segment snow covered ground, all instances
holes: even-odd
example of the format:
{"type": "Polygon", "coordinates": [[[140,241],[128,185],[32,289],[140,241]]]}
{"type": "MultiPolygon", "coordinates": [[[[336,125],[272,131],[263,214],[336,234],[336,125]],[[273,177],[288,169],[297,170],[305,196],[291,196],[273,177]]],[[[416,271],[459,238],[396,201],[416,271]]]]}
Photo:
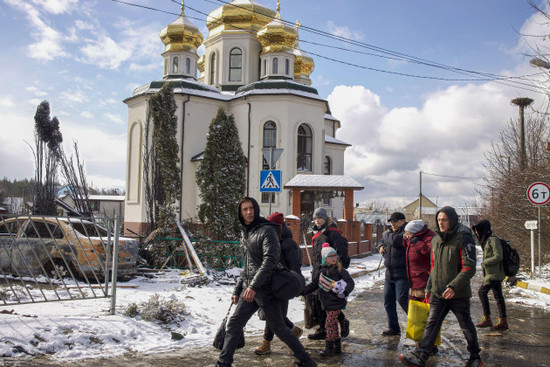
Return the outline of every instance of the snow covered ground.
{"type": "MultiPolygon", "coordinates": [[[[109,314],[110,300],[104,299],[68,301],[0,307],[0,356],[21,356],[27,354],[50,354],[54,358],[63,360],[119,355],[130,352],[153,353],[202,345],[210,345],[217,329],[228,309],[233,286],[228,280],[237,275],[240,269],[233,269],[226,272],[221,280],[210,276],[211,282],[204,286],[191,286],[181,283],[187,276],[179,270],[166,270],[152,278],[140,276],[122,285],[136,288],[117,288],[117,306],[115,315],[109,314]],[[156,294],[167,300],[171,299],[183,302],[186,308],[183,320],[165,325],[125,316],[124,312],[131,303],[141,304],[156,294]],[[184,338],[174,341],[171,332],[181,334],[184,338]]],[[[514,287],[511,292],[514,297],[506,301],[550,309],[550,296],[514,287]]],[[[355,279],[356,287],[350,298],[372,287],[385,276],[383,269],[355,279]]],[[[377,269],[381,256],[377,254],[365,258],[353,259],[349,271],[353,273],[377,269]]],[[[289,319],[298,322],[303,321],[303,302],[295,298],[290,304],[289,319]]],[[[245,333],[261,335],[265,324],[254,315],[245,328],[245,333]]],[[[541,285],[550,288],[550,268],[546,268],[543,274],[547,280],[536,279],[541,285]]],[[[303,273],[307,278],[310,273],[310,267],[303,267],[303,273]]]]}

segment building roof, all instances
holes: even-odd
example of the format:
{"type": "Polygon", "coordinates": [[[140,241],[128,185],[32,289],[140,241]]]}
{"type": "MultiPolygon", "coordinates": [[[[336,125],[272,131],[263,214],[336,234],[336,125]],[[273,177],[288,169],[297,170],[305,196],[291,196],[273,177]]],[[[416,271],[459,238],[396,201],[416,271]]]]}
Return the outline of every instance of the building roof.
{"type": "Polygon", "coordinates": [[[329,135],[325,135],[325,143],[337,144],[340,145],[351,146],[351,144],[345,142],[329,135]]]}
{"type": "Polygon", "coordinates": [[[287,183],[283,188],[297,188],[320,189],[348,189],[361,190],[365,188],[362,185],[352,177],[343,175],[322,175],[302,174],[298,174],[287,183]]]}

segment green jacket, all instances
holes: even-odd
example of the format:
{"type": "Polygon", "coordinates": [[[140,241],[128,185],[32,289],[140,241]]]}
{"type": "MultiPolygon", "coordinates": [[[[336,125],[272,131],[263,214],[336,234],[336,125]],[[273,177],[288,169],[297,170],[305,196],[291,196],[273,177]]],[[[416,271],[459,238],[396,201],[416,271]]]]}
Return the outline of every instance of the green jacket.
{"type": "Polygon", "coordinates": [[[483,260],[481,266],[483,271],[484,279],[484,285],[490,284],[490,281],[500,281],[504,280],[505,276],[504,270],[502,265],[503,253],[502,246],[498,237],[494,236],[490,236],[482,245],[483,251],[483,260]]]}
{"type": "Polygon", "coordinates": [[[438,229],[435,236],[432,240],[432,267],[428,281],[427,291],[436,296],[442,299],[442,295],[446,288],[451,287],[455,293],[455,298],[470,298],[472,294],[470,283],[470,279],[474,276],[476,267],[476,256],[475,243],[470,229],[463,224],[457,223],[452,229],[446,232],[442,232],[438,229]]]}

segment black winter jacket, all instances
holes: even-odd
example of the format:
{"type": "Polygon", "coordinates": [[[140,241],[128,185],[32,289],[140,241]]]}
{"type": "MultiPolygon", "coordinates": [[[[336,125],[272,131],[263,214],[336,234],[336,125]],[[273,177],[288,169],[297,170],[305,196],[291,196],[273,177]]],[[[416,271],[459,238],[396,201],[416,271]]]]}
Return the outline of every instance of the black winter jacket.
{"type": "Polygon", "coordinates": [[[244,225],[244,221],[239,210],[239,219],[243,225],[239,247],[244,257],[244,266],[237,284],[234,289],[233,294],[239,296],[243,290],[249,287],[257,292],[262,291],[269,291],[271,287],[272,274],[278,267],[281,251],[278,236],[275,228],[276,224],[270,222],[265,219],[260,217],[258,203],[252,198],[255,212],[255,220],[248,226],[244,225]]]}
{"type": "Polygon", "coordinates": [[[289,269],[294,270],[301,274],[301,268],[303,259],[302,250],[292,238],[292,233],[289,228],[284,224],[282,228],[281,239],[281,253],[280,262],[282,266],[289,269]]]}
{"type": "Polygon", "coordinates": [[[316,225],[312,228],[318,232],[312,237],[312,279],[318,278],[320,269],[322,265],[322,257],[321,253],[323,244],[327,243],[336,250],[338,256],[341,263],[346,270],[349,267],[350,261],[348,250],[347,241],[342,236],[336,227],[330,227],[325,224],[319,229],[316,225]]]}
{"type": "Polygon", "coordinates": [[[387,278],[396,279],[407,279],[406,262],[406,250],[403,244],[403,239],[404,229],[407,223],[406,223],[395,232],[390,229],[384,232],[382,236],[382,245],[385,249],[384,260],[384,265],[386,269],[385,273],[387,278]]]}
{"type": "MultiPolygon", "coordinates": [[[[320,288],[319,287],[319,276],[325,275],[335,281],[343,279],[346,283],[346,287],[343,294],[347,297],[353,290],[355,285],[354,280],[346,270],[342,268],[341,272],[338,272],[337,265],[331,266],[323,266],[321,267],[317,277],[313,279],[313,281],[306,286],[303,292],[304,296],[320,288]]],[[[323,310],[332,311],[339,310],[346,307],[347,303],[346,298],[341,298],[335,293],[331,291],[327,291],[320,289],[318,293],[319,298],[323,310]]]]}

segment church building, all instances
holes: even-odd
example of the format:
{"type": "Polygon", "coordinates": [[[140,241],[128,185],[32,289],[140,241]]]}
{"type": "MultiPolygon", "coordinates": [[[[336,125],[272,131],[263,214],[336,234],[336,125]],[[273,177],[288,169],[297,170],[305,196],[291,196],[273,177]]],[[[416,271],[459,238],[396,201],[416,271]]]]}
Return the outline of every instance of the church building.
{"type": "Polygon", "coordinates": [[[244,153],[247,159],[247,182],[245,195],[256,198],[261,207],[261,213],[266,216],[271,212],[300,215],[323,205],[334,218],[348,218],[353,211],[353,191],[363,187],[350,177],[344,176],[344,151],[350,145],[336,138],[341,121],[331,115],[328,102],[319,95],[310,78],[314,68],[314,60],[299,48],[299,22],[290,25],[281,18],[279,0],[275,11],[252,0],[234,0],[210,12],[207,18],[208,34],[206,40],[199,30],[186,16],[183,5],[180,17],[160,31],[160,38],[164,45],[162,79],[136,88],[131,96],[124,101],[128,106],[128,153],[126,179],[125,228],[138,233],[144,233],[147,219],[146,215],[143,168],[144,134],[149,99],[167,82],[172,82],[177,109],[179,157],[181,166],[182,200],[178,203],[180,220],[196,219],[200,200],[196,177],[206,145],[206,136],[210,124],[220,107],[234,116],[244,153]],[[261,192],[261,170],[272,169],[281,170],[280,193],[261,192]],[[272,167],[261,151],[272,152],[271,148],[279,158],[272,167]],[[204,45],[204,54],[199,57],[197,49],[204,45]]]}

